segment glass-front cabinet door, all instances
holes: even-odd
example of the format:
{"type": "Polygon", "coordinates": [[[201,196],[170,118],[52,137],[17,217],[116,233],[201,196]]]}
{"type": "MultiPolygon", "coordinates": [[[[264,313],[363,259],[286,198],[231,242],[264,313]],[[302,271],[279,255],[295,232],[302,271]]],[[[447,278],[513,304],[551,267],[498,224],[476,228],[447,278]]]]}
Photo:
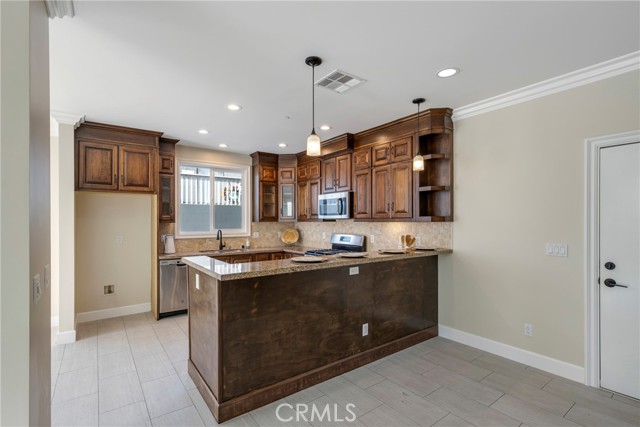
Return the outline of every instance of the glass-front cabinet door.
{"type": "Polygon", "coordinates": [[[292,184],[280,184],[279,201],[280,214],[279,221],[295,221],[295,184],[291,183],[292,184]]]}
{"type": "Polygon", "coordinates": [[[277,183],[260,182],[260,201],[261,205],[260,216],[260,221],[278,221],[277,206],[277,183]]]}
{"type": "Polygon", "coordinates": [[[158,194],[159,204],[159,222],[175,222],[175,198],[174,179],[174,175],[160,174],[159,177],[159,190],[158,194]]]}

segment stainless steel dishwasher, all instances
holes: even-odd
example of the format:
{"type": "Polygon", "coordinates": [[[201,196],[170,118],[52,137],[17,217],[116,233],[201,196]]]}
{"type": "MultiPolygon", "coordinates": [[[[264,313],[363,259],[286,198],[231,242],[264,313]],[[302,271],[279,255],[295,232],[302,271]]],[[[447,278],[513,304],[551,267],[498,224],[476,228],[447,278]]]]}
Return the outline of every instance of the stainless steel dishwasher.
{"type": "Polygon", "coordinates": [[[187,302],[187,298],[188,294],[187,289],[188,280],[187,271],[187,265],[178,259],[172,260],[164,260],[160,261],[160,279],[159,302],[159,316],[162,317],[186,312],[188,307],[187,302]]]}

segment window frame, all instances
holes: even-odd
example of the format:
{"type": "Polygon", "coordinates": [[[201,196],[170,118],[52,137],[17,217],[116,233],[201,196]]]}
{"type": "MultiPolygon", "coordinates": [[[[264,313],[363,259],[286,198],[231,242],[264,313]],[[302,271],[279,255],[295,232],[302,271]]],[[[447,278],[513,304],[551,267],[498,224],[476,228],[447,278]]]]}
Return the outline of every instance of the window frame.
{"type": "MultiPolygon", "coordinates": [[[[250,196],[251,192],[251,165],[231,163],[221,163],[191,160],[184,158],[178,158],[176,163],[177,165],[175,177],[175,195],[176,213],[174,234],[176,239],[216,238],[217,229],[213,229],[208,232],[181,232],[180,227],[181,173],[181,167],[186,166],[228,170],[240,173],[243,185],[242,194],[242,208],[243,215],[242,228],[238,229],[222,229],[224,237],[245,237],[250,236],[251,230],[251,200],[250,196]]],[[[211,211],[211,225],[215,225],[214,185],[215,175],[212,170],[211,177],[210,195],[211,211]]]]}

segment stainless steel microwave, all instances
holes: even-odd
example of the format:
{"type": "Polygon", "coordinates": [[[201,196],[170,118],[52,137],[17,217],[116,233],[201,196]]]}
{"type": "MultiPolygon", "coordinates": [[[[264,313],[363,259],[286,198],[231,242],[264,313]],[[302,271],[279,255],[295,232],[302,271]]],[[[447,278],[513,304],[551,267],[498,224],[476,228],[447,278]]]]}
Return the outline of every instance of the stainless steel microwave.
{"type": "Polygon", "coordinates": [[[318,196],[318,211],[320,219],[342,219],[351,218],[352,194],[351,192],[338,192],[336,193],[322,194],[318,196]]]}

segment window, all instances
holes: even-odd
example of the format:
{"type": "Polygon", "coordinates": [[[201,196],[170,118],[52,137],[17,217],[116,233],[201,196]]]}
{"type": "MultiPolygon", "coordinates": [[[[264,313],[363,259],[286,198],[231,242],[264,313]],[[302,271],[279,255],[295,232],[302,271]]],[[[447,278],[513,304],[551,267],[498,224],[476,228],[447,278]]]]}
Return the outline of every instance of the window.
{"type": "Polygon", "coordinates": [[[177,228],[176,233],[178,237],[207,237],[214,236],[219,228],[225,236],[248,236],[250,231],[249,194],[248,181],[250,166],[200,164],[181,160],[178,167],[179,173],[178,192],[177,228]]]}

